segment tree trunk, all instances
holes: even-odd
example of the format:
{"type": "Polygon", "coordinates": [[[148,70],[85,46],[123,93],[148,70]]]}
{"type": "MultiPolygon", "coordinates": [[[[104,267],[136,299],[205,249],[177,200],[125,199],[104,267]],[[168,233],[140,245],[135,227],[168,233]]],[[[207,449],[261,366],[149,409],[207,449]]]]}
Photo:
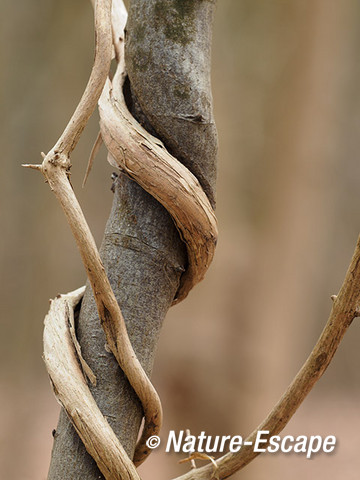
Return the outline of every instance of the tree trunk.
{"type": "MultiPolygon", "coordinates": [[[[210,87],[210,51],[212,19],[214,3],[207,1],[168,0],[158,1],[133,0],[130,7],[127,36],[127,64],[130,80],[129,106],[137,119],[148,129],[162,140],[172,153],[196,175],[213,205],[215,200],[217,136],[212,116],[212,105],[210,87]]],[[[113,289],[122,310],[133,347],[147,374],[151,374],[157,342],[164,317],[175,296],[182,272],[186,269],[186,250],[170,216],[161,205],[124,174],[120,174],[114,185],[114,200],[101,248],[101,255],[113,289]]],[[[97,377],[97,385],[91,389],[96,401],[128,453],[132,458],[142,417],[142,407],[112,355],[105,350],[105,337],[101,327],[91,289],[87,288],[82,304],[77,327],[77,333],[84,357],[97,377]]],[[[103,478],[93,459],[89,456],[63,410],[56,430],[48,480],[73,479],[98,479],[103,478]]]]}

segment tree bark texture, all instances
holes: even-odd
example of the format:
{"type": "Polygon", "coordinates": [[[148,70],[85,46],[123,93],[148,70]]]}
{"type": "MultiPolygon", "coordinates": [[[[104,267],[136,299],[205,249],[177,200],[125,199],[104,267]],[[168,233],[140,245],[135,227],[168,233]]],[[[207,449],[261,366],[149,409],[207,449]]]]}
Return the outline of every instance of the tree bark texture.
{"type": "MultiPolygon", "coordinates": [[[[130,7],[127,31],[127,65],[129,73],[131,93],[129,104],[135,117],[149,130],[160,138],[174,155],[198,177],[212,204],[215,204],[215,189],[217,138],[213,119],[210,86],[210,49],[213,3],[208,1],[145,1],[133,0],[130,7]],[[146,57],[146,68],[142,65],[146,57]]],[[[147,374],[151,374],[157,342],[164,317],[176,294],[182,273],[186,268],[186,250],[170,216],[161,205],[123,173],[114,183],[114,200],[100,252],[113,289],[124,316],[132,345],[147,374]]],[[[105,348],[105,337],[101,327],[91,289],[87,288],[82,304],[77,327],[77,333],[84,358],[96,375],[97,385],[91,389],[96,401],[129,455],[133,455],[142,416],[141,405],[114,358],[105,348]]],[[[88,454],[63,410],[56,430],[48,480],[58,480],[66,478],[91,480],[103,478],[94,461],[88,454]]]]}
{"type": "MultiPolygon", "coordinates": [[[[185,264],[185,250],[171,219],[163,207],[131,180],[122,175],[115,183],[115,193],[113,206],[107,225],[101,249],[101,255],[111,283],[122,310],[133,347],[147,374],[151,374],[156,344],[163,319],[170,305],[178,287],[180,276],[185,264]]],[[[142,415],[141,406],[113,356],[105,350],[105,336],[99,321],[91,289],[87,288],[82,305],[78,324],[77,333],[84,357],[97,378],[97,385],[91,389],[97,403],[121,441],[128,454],[132,457],[142,415]]],[[[69,478],[74,479],[87,478],[102,478],[95,463],[86,451],[63,410],[56,430],[49,479],[69,478]]]]}
{"type": "Polygon", "coordinates": [[[133,112],[140,110],[140,117],[164,143],[168,150],[196,176],[213,206],[215,205],[216,159],[217,153],[217,134],[213,117],[210,78],[212,25],[215,2],[207,0],[137,0],[131,2],[126,35],[126,62],[132,94],[135,99],[133,112]]]}

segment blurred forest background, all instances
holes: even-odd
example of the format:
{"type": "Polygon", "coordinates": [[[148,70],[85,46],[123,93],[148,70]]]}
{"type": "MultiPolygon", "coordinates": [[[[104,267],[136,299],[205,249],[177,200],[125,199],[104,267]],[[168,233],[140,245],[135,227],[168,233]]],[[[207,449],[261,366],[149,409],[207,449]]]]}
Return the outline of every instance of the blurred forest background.
{"type": "MultiPolygon", "coordinates": [[[[213,90],[220,145],[217,213],[220,227],[220,238],[215,261],[207,276],[184,303],[169,311],[158,352],[153,379],[159,391],[165,412],[164,439],[170,429],[191,429],[192,434],[247,435],[266,415],[300,367],[320,333],[331,307],[330,295],[338,293],[360,230],[360,62],[360,3],[354,0],[219,0],[213,39],[213,90]]],[[[51,430],[56,426],[59,408],[53,396],[42,360],[42,329],[49,298],[76,288],[85,282],[85,275],[76,247],[56,200],[38,173],[20,168],[21,163],[40,163],[40,151],[47,152],[54,144],[78,102],[88,78],[93,58],[93,25],[91,4],[87,1],[55,0],[0,0],[0,78],[2,171],[0,178],[1,231],[0,412],[0,478],[12,480],[45,480],[52,446],[51,430]]],[[[338,445],[333,455],[318,454],[311,460],[289,454],[262,456],[232,478],[249,480],[314,478],[318,480],[357,479],[360,466],[360,357],[359,352],[360,326],[355,320],[330,368],[285,430],[287,434],[337,435],[338,445]]],[[[100,242],[113,195],[110,191],[112,169],[107,163],[104,149],[96,160],[85,190],[80,189],[88,157],[97,133],[97,117],[95,113],[73,155],[72,181],[98,244],[100,242]]],[[[166,480],[188,470],[189,465],[178,465],[179,455],[165,454],[161,447],[140,470],[144,479],[166,480]]]]}

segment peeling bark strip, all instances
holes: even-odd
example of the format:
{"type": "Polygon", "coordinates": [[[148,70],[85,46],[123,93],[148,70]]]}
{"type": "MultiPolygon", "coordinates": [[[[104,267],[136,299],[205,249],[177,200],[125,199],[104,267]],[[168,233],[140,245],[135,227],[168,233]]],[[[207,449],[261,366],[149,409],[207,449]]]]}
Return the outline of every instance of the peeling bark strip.
{"type": "Polygon", "coordinates": [[[44,359],[52,382],[54,386],[54,392],[59,402],[64,408],[70,418],[78,434],[106,478],[121,480],[139,479],[135,467],[126,454],[118,439],[108,423],[104,419],[89,389],[80,366],[83,362],[73,341],[71,330],[75,307],[83,296],[84,287],[65,295],[62,295],[51,301],[50,309],[45,319],[44,338],[44,359]]]}

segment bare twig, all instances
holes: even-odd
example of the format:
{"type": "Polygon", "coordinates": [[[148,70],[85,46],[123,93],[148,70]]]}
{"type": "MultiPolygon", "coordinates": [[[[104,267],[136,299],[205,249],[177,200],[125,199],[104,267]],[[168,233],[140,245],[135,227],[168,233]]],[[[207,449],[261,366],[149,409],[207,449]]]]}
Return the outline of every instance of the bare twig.
{"type": "Polygon", "coordinates": [[[99,151],[100,148],[103,142],[102,141],[101,133],[99,132],[95,141],[92,149],[90,154],[86,170],[83,181],[82,185],[83,189],[85,185],[88,177],[92,168],[94,160],[99,151]]]}
{"type": "Polygon", "coordinates": [[[182,463],[191,462],[191,466],[195,464],[195,459],[208,461],[212,463],[213,467],[212,479],[214,479],[219,480],[218,473],[217,474],[218,468],[218,466],[216,461],[213,456],[209,456],[208,454],[200,452],[192,452],[194,453],[190,453],[188,457],[179,461],[179,463],[182,463]]]}
{"type": "Polygon", "coordinates": [[[125,323],[104,268],[96,245],[79,204],[68,180],[66,170],[50,163],[48,166],[43,167],[43,172],[52,190],[60,202],[79,249],[94,295],[101,323],[105,333],[108,345],[138,396],[143,406],[145,417],[145,430],[146,434],[139,443],[138,452],[143,452],[139,458],[144,459],[150,451],[144,447],[146,440],[149,436],[158,434],[162,423],[162,412],[160,400],[155,390],[143,369],[134,352],[127,334],[125,323]]]}
{"type": "MultiPolygon", "coordinates": [[[[219,479],[227,478],[250,463],[260,453],[254,452],[253,446],[258,430],[269,431],[268,437],[275,435],[282,431],[312,388],[321,377],[330,363],[344,335],[354,319],[358,314],[360,302],[360,237],[359,237],[350,265],[339,293],[334,301],[329,318],[322,333],[310,355],[286,391],[263,422],[246,438],[245,442],[253,442],[249,445],[244,445],[239,452],[227,454],[217,460],[219,479]]],[[[177,478],[176,480],[211,480],[213,473],[212,464],[193,470],[177,478]]]]}
{"type": "Polygon", "coordinates": [[[74,113],[61,136],[54,147],[53,151],[69,156],[75,147],[79,139],[81,134],[96,106],[97,101],[100,95],[110,68],[112,44],[111,19],[111,0],[97,0],[95,11],[95,54],[93,66],[89,80],[82,97],[74,113]]]}
{"type": "MultiPolygon", "coordinates": [[[[189,453],[188,460],[189,462],[190,460],[191,466],[192,469],[196,468],[196,463],[194,458],[191,458],[191,453],[189,453]]],[[[186,429],[186,435],[189,436],[190,436],[190,429],[186,429]]],[[[182,460],[178,463],[180,463],[184,462],[184,460],[182,460]]]]}

